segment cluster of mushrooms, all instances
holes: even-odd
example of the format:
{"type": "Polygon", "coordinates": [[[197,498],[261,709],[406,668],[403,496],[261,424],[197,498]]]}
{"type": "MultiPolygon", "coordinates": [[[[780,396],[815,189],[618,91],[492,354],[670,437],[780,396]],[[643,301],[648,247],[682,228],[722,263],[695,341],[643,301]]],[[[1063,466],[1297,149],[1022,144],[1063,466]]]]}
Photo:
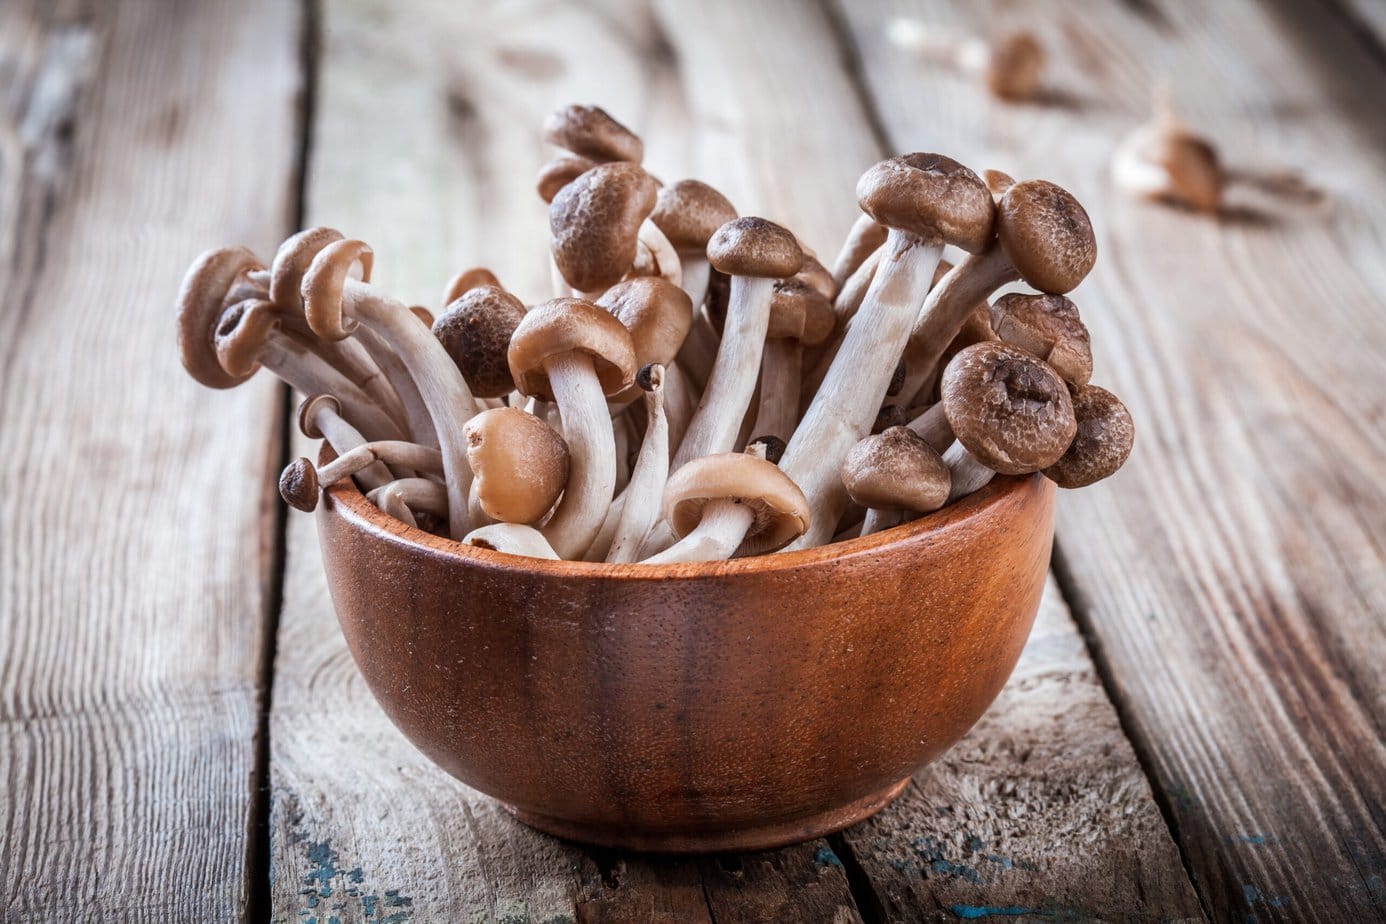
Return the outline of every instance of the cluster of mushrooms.
{"type": "Polygon", "coordinates": [[[987,172],[985,180],[946,156],[918,153],[889,158],[867,169],[856,187],[862,213],[829,270],[787,229],[763,218],[740,216],[725,197],[697,179],[664,184],[642,169],[642,140],[597,107],[569,106],[545,122],[545,138],[563,151],[541,170],[536,187],[549,208],[554,299],[529,307],[485,268],[467,269],[447,284],[440,314],[404,303],[371,283],[372,248],[326,227],[305,230],[284,241],[268,266],[241,246],[207,251],[190,266],[179,295],[179,343],[184,367],[204,386],[232,388],[265,366],[304,395],[299,428],[331,446],[330,462],[297,459],[281,474],[280,493],[296,509],[313,510],[324,487],[351,478],[381,510],[407,524],[487,549],[540,558],[652,564],[716,560],[826,544],[887,529],[975,492],[995,476],[1041,472],[1064,488],[1084,486],[1115,472],[1130,452],[1134,428],[1121,401],[1094,384],[1088,334],[1067,294],[1087,275],[1095,260],[1094,234],[1081,204],[1053,183],[987,172]],[[1019,280],[1038,290],[989,297],[1019,280]],[[954,266],[941,258],[950,244],[962,252],[954,266]]]}

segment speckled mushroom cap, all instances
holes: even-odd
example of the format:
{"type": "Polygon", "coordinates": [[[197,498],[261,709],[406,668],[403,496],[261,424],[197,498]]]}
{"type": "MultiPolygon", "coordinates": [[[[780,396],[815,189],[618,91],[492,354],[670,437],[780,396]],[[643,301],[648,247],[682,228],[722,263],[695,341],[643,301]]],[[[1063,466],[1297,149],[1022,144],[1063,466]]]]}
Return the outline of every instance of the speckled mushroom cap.
{"type": "Polygon", "coordinates": [[[318,394],[306,398],[299,407],[297,418],[297,424],[300,431],[304,436],[310,439],[323,439],[324,435],[314,422],[319,411],[325,408],[336,414],[340,414],[341,408],[339,400],[330,394],[318,394]]]}
{"type": "Polygon", "coordinates": [[[1000,340],[1031,353],[1044,360],[1069,383],[1078,386],[1086,385],[1091,378],[1093,366],[1090,337],[1074,302],[1061,295],[1034,295],[1022,293],[1010,293],[999,298],[990,308],[991,327],[1000,340]]]}
{"type": "Polygon", "coordinates": [[[726,275],[778,279],[792,276],[800,270],[803,262],[803,252],[794,235],[783,227],[766,219],[755,217],[740,217],[721,225],[709,240],[707,246],[707,257],[713,268],[726,275]]]}
{"type": "Polygon", "coordinates": [[[225,307],[225,299],[235,284],[248,272],[265,269],[254,253],[243,247],[226,247],[208,251],[199,256],[188,269],[181,285],[177,301],[177,325],[180,356],[185,370],[197,381],[207,387],[221,389],[234,387],[245,381],[248,375],[233,375],[222,367],[217,355],[215,340],[225,307]]]}
{"type": "Polygon", "coordinates": [[[807,531],[810,520],[810,509],[803,492],[776,464],[746,453],[721,453],[695,459],[683,465],[668,478],[663,499],[663,514],[680,539],[697,527],[707,503],[716,500],[734,499],[752,511],[753,521],[739,549],[742,555],[763,554],[779,550],[807,531]]]}
{"type": "Polygon", "coordinates": [[[549,217],[554,259],[565,280],[580,292],[591,292],[604,289],[618,282],[630,269],[636,258],[639,227],[654,207],[658,187],[654,180],[637,165],[628,163],[608,163],[589,170],[561,189],[550,204],[549,217]]]}
{"type": "Polygon", "coordinates": [[[836,319],[831,302],[818,291],[799,277],[775,280],[766,340],[784,339],[795,340],[805,346],[814,346],[825,342],[834,329],[836,319]]]}
{"type": "Polygon", "coordinates": [[[1061,187],[1043,180],[1027,180],[1010,185],[997,204],[997,238],[1006,255],[1026,282],[1042,292],[1060,294],[1068,293],[1083,280],[1094,265],[1097,251],[1095,237],[1088,215],[1076,198],[1061,187]]]}
{"type": "Polygon", "coordinates": [[[1055,463],[1045,468],[1043,473],[1061,487],[1070,489],[1084,487],[1110,476],[1124,464],[1132,449],[1134,441],[1134,424],[1129,412],[1122,402],[1110,392],[1098,386],[1088,385],[1074,389],[1072,399],[1077,425],[1076,435],[1064,455],[1055,463]]]}
{"type": "Polygon", "coordinates": [[[957,440],[983,464],[1000,474],[1015,475],[1038,471],[1053,464],[1065,453],[1077,429],[1070,394],[1062,379],[1047,364],[1027,352],[997,341],[976,344],[959,352],[947,366],[942,376],[941,391],[945,414],[957,440]]]}
{"type": "Polygon", "coordinates": [[[979,253],[990,244],[993,232],[995,205],[987,187],[972,170],[943,155],[913,152],[881,161],[867,170],[856,185],[860,208],[879,223],[929,239],[939,238],[968,252],[979,253]]]}
{"type": "Polygon", "coordinates": [[[638,163],[643,159],[643,144],[640,138],[597,106],[569,105],[552,113],[544,122],[543,131],[545,141],[597,162],[623,161],[638,163]]]}
{"type": "Polygon", "coordinates": [[[558,192],[587,170],[597,166],[597,162],[589,158],[576,155],[563,155],[553,159],[541,167],[536,177],[536,190],[545,203],[551,203],[558,192]]]}
{"type": "Polygon", "coordinates": [[[905,426],[892,426],[877,435],[866,437],[854,445],[845,458],[841,467],[841,478],[852,500],[863,507],[890,510],[906,510],[923,513],[938,509],[946,503],[951,489],[951,473],[939,454],[920,436],[905,426]]]}
{"type": "Polygon", "coordinates": [[[629,279],[609,288],[595,303],[611,313],[630,333],[638,367],[654,363],[665,365],[671,363],[682,345],[691,325],[692,311],[691,300],[681,288],[660,277],[652,276],[629,279]]]}
{"type": "Polygon", "coordinates": [[[496,286],[484,285],[470,289],[454,301],[434,320],[432,331],[454,361],[475,396],[487,398],[501,397],[515,388],[508,364],[508,351],[512,336],[527,312],[520,299],[496,286]]]}
{"type": "Polygon", "coordinates": [[[581,351],[590,357],[603,391],[609,396],[617,393],[632,383],[637,367],[632,337],[618,319],[599,306],[583,299],[558,298],[534,307],[528,311],[511,338],[508,354],[509,367],[517,388],[525,394],[552,401],[553,395],[544,365],[550,358],[581,351]]]}
{"type": "Polygon", "coordinates": [[[737,217],[737,211],[729,200],[710,185],[697,180],[685,179],[660,189],[651,219],[679,253],[704,253],[709,240],[718,228],[737,217]]]}
{"type": "Polygon", "coordinates": [[[553,507],[567,483],[569,471],[569,452],[566,442],[543,420],[518,408],[505,407],[486,410],[471,418],[463,427],[468,461],[475,478],[473,489],[482,510],[492,519],[510,523],[532,524],[538,521],[553,507]]]}
{"type": "Polygon", "coordinates": [[[219,364],[232,377],[244,380],[254,374],[259,368],[258,356],[267,343],[270,336],[280,325],[280,314],[275,304],[265,299],[249,299],[233,305],[222,314],[214,335],[214,346],[219,364]]]}

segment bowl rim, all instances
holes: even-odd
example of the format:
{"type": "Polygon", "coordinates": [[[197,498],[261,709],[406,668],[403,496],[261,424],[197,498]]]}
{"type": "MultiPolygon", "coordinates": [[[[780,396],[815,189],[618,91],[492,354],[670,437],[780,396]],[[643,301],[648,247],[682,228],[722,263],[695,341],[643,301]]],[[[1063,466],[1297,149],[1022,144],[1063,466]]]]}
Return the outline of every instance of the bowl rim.
{"type": "Polygon", "coordinates": [[[593,562],[531,558],[463,544],[457,540],[435,535],[393,518],[368,501],[351,478],[327,487],[318,514],[337,513],[352,526],[381,541],[451,559],[479,564],[493,570],[545,574],[557,578],[616,578],[640,580],[693,579],[790,570],[864,555],[877,554],[929,534],[941,536],[966,522],[986,516],[1000,504],[1043,489],[1044,475],[999,476],[969,496],[915,520],[866,536],[806,549],[709,562],[658,564],[593,562]]]}

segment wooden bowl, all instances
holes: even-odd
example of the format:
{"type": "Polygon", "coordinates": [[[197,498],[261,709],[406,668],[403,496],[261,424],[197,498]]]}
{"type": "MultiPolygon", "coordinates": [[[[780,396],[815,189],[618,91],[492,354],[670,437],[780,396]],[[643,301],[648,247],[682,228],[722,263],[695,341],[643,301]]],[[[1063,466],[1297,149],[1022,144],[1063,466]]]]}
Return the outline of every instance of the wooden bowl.
{"type": "Polygon", "coordinates": [[[714,563],[663,566],[607,565],[527,559],[469,547],[413,529],[379,512],[349,483],[329,489],[317,517],[331,594],[351,652],[380,704],[411,741],[451,775],[500,801],[525,823],[562,837],[612,847],[673,852],[742,851],[783,845],[827,834],[876,813],[901,791],[912,774],[957,741],[993,701],[1015,665],[1038,609],[1050,556],[1054,493],[1052,482],[1039,476],[999,479],[976,495],[927,518],[869,537],[812,550],[714,563]]]}

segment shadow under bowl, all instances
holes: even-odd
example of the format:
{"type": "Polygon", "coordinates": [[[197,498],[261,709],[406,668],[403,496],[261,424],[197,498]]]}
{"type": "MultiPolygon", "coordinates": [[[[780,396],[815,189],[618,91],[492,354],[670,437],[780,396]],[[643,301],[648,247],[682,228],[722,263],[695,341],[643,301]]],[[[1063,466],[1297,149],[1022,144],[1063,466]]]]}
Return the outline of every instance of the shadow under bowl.
{"type": "Polygon", "coordinates": [[[331,595],[352,655],[381,706],[410,740],[445,771],[502,803],[525,823],[558,836],[610,847],[667,852],[742,851],[774,847],[825,835],[874,814],[898,795],[911,776],[961,738],[1001,691],[1028,637],[1045,583],[1053,531],[1054,484],[1038,475],[997,479],[982,491],[930,516],[881,533],[827,547],[723,562],[657,566],[592,564],[522,558],[463,545],[402,524],[373,507],[349,481],[328,489],[316,518],[331,595]]]}

